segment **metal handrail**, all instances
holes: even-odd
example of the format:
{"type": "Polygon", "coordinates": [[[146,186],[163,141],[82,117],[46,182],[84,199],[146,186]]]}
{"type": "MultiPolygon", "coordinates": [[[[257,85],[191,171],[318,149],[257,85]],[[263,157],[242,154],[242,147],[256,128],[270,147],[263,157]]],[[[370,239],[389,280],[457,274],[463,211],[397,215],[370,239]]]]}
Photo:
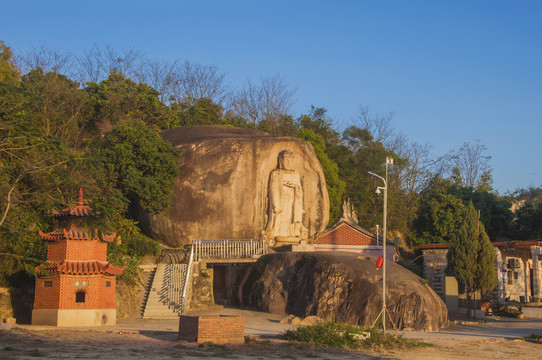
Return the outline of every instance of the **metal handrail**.
{"type": "Polygon", "coordinates": [[[191,249],[191,251],[187,268],[187,271],[184,284],[183,289],[181,300],[181,314],[184,315],[186,310],[186,299],[187,295],[188,287],[190,283],[192,266],[193,264],[194,251],[194,247],[192,244],[191,249]]]}

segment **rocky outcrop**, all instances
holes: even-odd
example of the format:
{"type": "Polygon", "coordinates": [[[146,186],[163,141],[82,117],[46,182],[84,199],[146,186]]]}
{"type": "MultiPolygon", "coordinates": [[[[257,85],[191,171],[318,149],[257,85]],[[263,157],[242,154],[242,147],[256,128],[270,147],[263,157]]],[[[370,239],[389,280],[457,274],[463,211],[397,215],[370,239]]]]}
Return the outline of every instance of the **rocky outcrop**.
{"type": "Polygon", "coordinates": [[[163,131],[160,136],[182,151],[179,162],[181,174],[176,181],[171,205],[166,215],[140,214],[139,221],[149,235],[173,247],[181,247],[194,239],[255,238],[309,240],[316,233],[325,229],[328,223],[329,203],[325,180],[321,166],[310,143],[297,138],[283,137],[272,137],[265,133],[249,129],[217,126],[190,126],[163,131]]]}
{"type": "MultiPolygon", "coordinates": [[[[382,309],[382,270],[377,270],[375,263],[377,258],[350,253],[332,252],[328,253],[277,253],[260,257],[243,288],[243,299],[245,304],[267,312],[279,314],[292,314],[300,317],[317,316],[327,321],[355,324],[371,325],[382,309]]],[[[447,324],[447,309],[444,303],[431,288],[421,282],[419,277],[399,265],[387,261],[387,300],[387,306],[395,325],[400,329],[407,328],[428,331],[436,331],[447,324]]]]}

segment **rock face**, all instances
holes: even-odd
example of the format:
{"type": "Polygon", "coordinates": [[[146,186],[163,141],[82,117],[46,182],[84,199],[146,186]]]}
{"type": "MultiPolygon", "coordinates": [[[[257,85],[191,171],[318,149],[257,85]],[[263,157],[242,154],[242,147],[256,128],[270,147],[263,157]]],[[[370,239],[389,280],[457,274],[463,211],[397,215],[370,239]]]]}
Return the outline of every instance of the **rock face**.
{"type": "Polygon", "coordinates": [[[329,201],[323,171],[310,143],[297,138],[281,137],[272,137],[263,132],[247,129],[217,126],[190,126],[163,131],[160,136],[182,151],[179,163],[181,174],[176,183],[168,216],[140,214],[140,221],[147,233],[173,247],[180,247],[195,239],[264,238],[279,240],[310,240],[314,234],[325,229],[328,223],[329,201]]]}
{"type": "MultiPolygon", "coordinates": [[[[264,256],[259,259],[243,287],[243,299],[245,304],[267,312],[279,314],[292,314],[300,317],[317,316],[327,321],[371,325],[382,309],[382,270],[377,270],[375,265],[376,257],[340,252],[320,253],[277,253],[264,256]]],[[[447,324],[447,309],[444,303],[430,287],[421,283],[418,276],[398,265],[387,262],[386,286],[387,290],[387,306],[396,327],[428,331],[436,331],[447,324]]],[[[387,327],[392,328],[390,323],[387,327]]]]}

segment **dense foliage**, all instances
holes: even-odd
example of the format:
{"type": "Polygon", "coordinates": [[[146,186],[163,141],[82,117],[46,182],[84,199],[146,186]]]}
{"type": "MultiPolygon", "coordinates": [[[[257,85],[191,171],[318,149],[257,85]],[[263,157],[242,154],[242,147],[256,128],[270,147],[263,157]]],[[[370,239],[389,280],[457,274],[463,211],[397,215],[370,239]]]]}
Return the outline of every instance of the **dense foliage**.
{"type": "MultiPolygon", "coordinates": [[[[169,194],[178,171],[176,151],[158,136],[155,130],[169,108],[156,97],[157,92],[144,84],[138,85],[118,74],[114,74],[99,84],[88,83],[86,88],[64,75],[36,68],[21,76],[8,47],[0,42],[0,253],[18,263],[34,264],[45,258],[45,244],[38,235],[39,230],[49,231],[52,227],[51,208],[59,209],[75,204],[79,186],[85,190],[86,200],[101,216],[94,222],[104,232],[117,231],[119,252],[111,254],[118,264],[134,262],[136,272],[138,259],[146,254],[156,254],[158,244],[143,236],[133,220],[127,217],[129,205],[136,203],[153,213],[165,210],[169,204],[169,194]],[[107,131],[106,123],[112,128],[107,131]]],[[[2,261],[8,267],[10,262],[2,261]]]]}
{"type": "Polygon", "coordinates": [[[298,136],[312,144],[324,170],[331,204],[331,222],[340,217],[342,201],[348,198],[354,206],[361,226],[373,231],[382,223],[382,198],[374,194],[381,181],[368,175],[369,171],[385,176],[385,157],[392,157],[396,161],[388,169],[388,238],[401,238],[404,245],[413,249],[419,244],[453,242],[461,228],[469,202],[480,212],[480,220],[490,240],[542,238],[542,189],[533,188],[502,197],[491,189],[491,169],[485,146],[479,143],[465,143],[462,147],[436,159],[430,153],[428,147],[413,143],[394,130],[391,121],[394,114],[373,115],[363,106],[352,122],[341,131],[335,128],[325,109],[312,106],[306,114],[294,115],[290,110],[294,93],[279,76],[262,78],[261,83],[249,81],[238,91],[228,84],[216,67],[177,62],[154,62],[140,58],[137,52],[129,51],[119,54],[109,48],[102,52],[96,47],[69,66],[46,61],[56,57],[34,62],[41,65],[20,70],[17,64],[27,64],[22,56],[16,61],[10,48],[0,42],[0,252],[25,258],[44,259],[45,249],[36,231],[50,229],[50,208],[61,208],[74,203],[78,188],[83,187],[92,206],[103,215],[96,224],[105,231],[117,230],[124,244],[111,250],[116,263],[157,251],[156,246],[147,243],[128,211],[133,204],[152,212],[167,210],[172,185],[177,173],[177,153],[156,134],[160,130],[179,126],[208,124],[247,127],[266,131],[274,136],[298,136]]]}

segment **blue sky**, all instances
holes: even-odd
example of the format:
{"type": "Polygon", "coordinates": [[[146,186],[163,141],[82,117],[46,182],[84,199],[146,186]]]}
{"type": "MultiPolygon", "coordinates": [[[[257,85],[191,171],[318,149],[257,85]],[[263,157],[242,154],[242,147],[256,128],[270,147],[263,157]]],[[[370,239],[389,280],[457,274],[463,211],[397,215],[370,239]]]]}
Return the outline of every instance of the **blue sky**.
{"type": "Polygon", "coordinates": [[[280,74],[296,92],[294,115],[306,113],[311,105],[325,108],[338,127],[351,124],[359,106],[369,106],[373,113],[395,112],[394,126],[412,140],[422,144],[432,144],[435,157],[477,139],[487,146],[487,155],[492,156],[494,186],[501,194],[518,188],[542,185],[542,1],[441,1],[437,0],[355,1],[282,1],[224,1],[137,1],[46,1],[4,0],[1,4],[0,38],[18,54],[42,45],[76,55],[96,44],[102,46],[108,45],[118,50],[135,48],[149,58],[160,60],[180,59],[219,66],[233,86],[239,86],[248,76],[256,80],[266,75],[280,74]]]}

